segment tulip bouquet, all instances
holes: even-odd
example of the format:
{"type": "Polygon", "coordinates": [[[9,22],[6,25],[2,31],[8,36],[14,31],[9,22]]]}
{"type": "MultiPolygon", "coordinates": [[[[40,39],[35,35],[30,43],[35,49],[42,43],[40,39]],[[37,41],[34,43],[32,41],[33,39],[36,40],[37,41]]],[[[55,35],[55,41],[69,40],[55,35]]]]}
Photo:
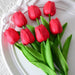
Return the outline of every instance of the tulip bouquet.
{"type": "Polygon", "coordinates": [[[25,57],[33,64],[44,71],[46,74],[47,75],[58,75],[56,74],[63,75],[68,75],[68,70],[67,57],[70,44],[72,36],[71,34],[67,39],[66,39],[64,44],[62,48],[62,46],[61,39],[64,33],[67,26],[67,23],[66,23],[62,26],[59,19],[58,18],[52,19],[51,20],[51,16],[55,15],[56,11],[55,3],[50,1],[49,1],[44,5],[43,9],[44,15],[49,16],[49,22],[43,17],[41,16],[41,12],[39,8],[40,7],[38,7],[34,5],[29,6],[28,9],[28,14],[30,19],[36,21],[37,21],[38,26],[34,27],[30,25],[27,25],[27,20],[24,15],[21,11],[19,11],[13,14],[12,19],[12,21],[15,23],[13,24],[19,27],[23,27],[20,32],[18,32],[12,28],[9,27],[4,33],[7,39],[10,44],[14,44],[17,48],[21,50],[25,57]],[[21,43],[18,43],[18,41],[21,37],[21,43]],[[40,24],[39,19],[41,19],[42,24],[40,24]]]}

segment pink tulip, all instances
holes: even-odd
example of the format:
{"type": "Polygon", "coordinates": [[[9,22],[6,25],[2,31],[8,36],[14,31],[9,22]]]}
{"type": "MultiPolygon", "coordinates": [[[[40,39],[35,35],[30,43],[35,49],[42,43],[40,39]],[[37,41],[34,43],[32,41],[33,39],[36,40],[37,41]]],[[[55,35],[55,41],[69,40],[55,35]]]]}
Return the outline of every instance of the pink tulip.
{"type": "Polygon", "coordinates": [[[40,11],[39,7],[35,6],[36,5],[32,5],[28,7],[28,14],[31,20],[36,20],[37,17],[39,19],[41,15],[41,11],[40,11]]]}
{"type": "Polygon", "coordinates": [[[20,33],[21,35],[21,40],[24,45],[27,45],[34,42],[35,40],[34,36],[33,35],[28,28],[24,28],[26,29],[22,29],[20,33]]]}
{"type": "Polygon", "coordinates": [[[20,38],[20,37],[17,31],[16,31],[12,28],[8,28],[4,33],[4,34],[6,37],[7,41],[11,44],[13,44],[17,42],[20,38]]]}
{"type": "Polygon", "coordinates": [[[63,30],[63,29],[60,22],[58,18],[54,19],[52,19],[49,24],[50,30],[53,34],[57,34],[62,32],[63,30]]]}
{"type": "Polygon", "coordinates": [[[35,27],[35,32],[37,41],[40,42],[45,41],[50,37],[49,34],[49,33],[45,26],[41,24],[42,25],[38,25],[40,26],[35,27]]]}
{"type": "Polygon", "coordinates": [[[27,21],[24,15],[21,11],[17,11],[19,12],[14,13],[12,17],[12,21],[15,22],[13,23],[19,27],[25,26],[27,23],[27,21]]]}
{"type": "Polygon", "coordinates": [[[55,3],[51,1],[49,1],[44,5],[43,10],[44,14],[48,16],[50,13],[51,16],[55,15],[56,11],[55,3]]]}

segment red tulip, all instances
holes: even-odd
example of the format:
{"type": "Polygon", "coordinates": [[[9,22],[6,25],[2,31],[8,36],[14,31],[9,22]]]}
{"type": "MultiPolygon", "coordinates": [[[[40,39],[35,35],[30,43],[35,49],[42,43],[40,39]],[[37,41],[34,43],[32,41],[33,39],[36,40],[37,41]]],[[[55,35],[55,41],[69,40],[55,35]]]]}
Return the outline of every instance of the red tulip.
{"type": "Polygon", "coordinates": [[[49,1],[44,5],[43,10],[44,14],[48,16],[50,13],[51,16],[55,15],[56,11],[55,3],[50,1],[49,1]]]}
{"type": "Polygon", "coordinates": [[[12,44],[16,43],[19,39],[20,37],[17,31],[16,31],[12,28],[8,28],[4,33],[5,37],[6,35],[7,41],[11,44],[12,44]]]}
{"type": "Polygon", "coordinates": [[[35,40],[34,36],[33,35],[30,31],[29,29],[25,28],[26,29],[22,29],[20,35],[21,33],[21,40],[24,45],[26,45],[34,42],[35,40]]]}
{"type": "Polygon", "coordinates": [[[41,15],[41,11],[40,11],[39,7],[35,6],[36,5],[32,5],[28,7],[28,14],[30,18],[30,19],[35,20],[36,20],[37,17],[39,19],[41,15]]]}
{"type": "Polygon", "coordinates": [[[46,39],[49,38],[49,33],[45,26],[41,24],[42,25],[40,25],[36,27],[35,28],[35,32],[37,41],[40,42],[48,40],[46,39]]]}
{"type": "Polygon", "coordinates": [[[58,18],[54,19],[52,19],[49,24],[50,30],[53,34],[57,34],[62,32],[63,30],[63,29],[60,22],[58,18]]]}
{"type": "Polygon", "coordinates": [[[27,21],[24,15],[21,11],[17,11],[19,12],[14,13],[12,17],[12,21],[15,22],[13,23],[19,27],[21,27],[27,24],[27,21]]]}

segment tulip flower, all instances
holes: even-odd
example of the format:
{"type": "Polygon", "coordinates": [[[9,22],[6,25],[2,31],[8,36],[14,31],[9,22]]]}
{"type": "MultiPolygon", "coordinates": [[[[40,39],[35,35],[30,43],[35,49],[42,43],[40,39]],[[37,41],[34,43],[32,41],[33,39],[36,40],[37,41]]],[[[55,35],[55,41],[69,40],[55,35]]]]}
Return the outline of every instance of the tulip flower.
{"type": "Polygon", "coordinates": [[[39,7],[35,6],[36,5],[32,5],[28,7],[28,14],[31,20],[36,20],[37,17],[39,19],[41,15],[41,11],[40,11],[39,7]]]}
{"type": "Polygon", "coordinates": [[[7,40],[10,44],[12,44],[16,43],[19,39],[20,37],[17,31],[16,31],[12,28],[8,28],[4,33],[5,36],[7,40]]]}
{"type": "Polygon", "coordinates": [[[38,25],[40,26],[35,27],[35,32],[36,38],[38,42],[46,41],[49,37],[49,33],[45,26],[41,24],[42,25],[38,25]]]}
{"type": "Polygon", "coordinates": [[[58,18],[54,19],[52,19],[49,23],[50,30],[52,33],[53,34],[57,34],[62,32],[63,30],[63,29],[60,22],[58,18]]]}
{"type": "Polygon", "coordinates": [[[12,17],[13,18],[11,18],[15,25],[17,25],[19,27],[25,26],[27,24],[27,20],[23,13],[21,11],[17,11],[19,12],[14,13],[12,17]]]}
{"type": "Polygon", "coordinates": [[[22,44],[27,45],[34,42],[35,40],[34,36],[33,35],[28,28],[24,28],[26,29],[21,29],[21,32],[20,32],[22,44]]]}
{"type": "Polygon", "coordinates": [[[44,5],[43,10],[44,13],[47,17],[50,13],[51,16],[55,15],[56,11],[55,3],[51,1],[49,1],[44,5]]]}

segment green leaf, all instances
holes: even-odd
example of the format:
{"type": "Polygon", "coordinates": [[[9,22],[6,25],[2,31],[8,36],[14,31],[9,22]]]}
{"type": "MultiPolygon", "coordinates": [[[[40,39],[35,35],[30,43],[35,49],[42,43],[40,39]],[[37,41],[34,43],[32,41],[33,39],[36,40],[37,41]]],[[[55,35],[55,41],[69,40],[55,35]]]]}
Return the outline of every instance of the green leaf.
{"type": "Polygon", "coordinates": [[[34,27],[31,25],[26,25],[26,26],[35,36],[35,27],[34,27]]]}
{"type": "Polygon", "coordinates": [[[40,25],[39,19],[37,18],[36,17],[37,24],[40,25]]]}
{"type": "Polygon", "coordinates": [[[54,61],[58,68],[62,71],[64,71],[65,75],[68,73],[68,65],[64,57],[61,52],[58,48],[58,46],[57,48],[54,44],[50,47],[52,47],[51,50],[52,48],[53,57],[54,61]]]}
{"type": "Polygon", "coordinates": [[[68,51],[69,51],[70,44],[72,37],[72,33],[66,40],[63,46],[63,48],[62,53],[65,59],[67,60],[68,51]]]}
{"type": "Polygon", "coordinates": [[[36,43],[39,47],[40,46],[40,42],[36,41],[36,43]]]}
{"type": "Polygon", "coordinates": [[[15,43],[14,45],[20,50],[21,50],[21,46],[20,48],[19,43],[15,43]]]}
{"type": "Polygon", "coordinates": [[[40,52],[40,45],[41,44],[37,43],[37,41],[33,41],[35,42],[31,43],[31,46],[36,50],[39,52],[40,52]]]}
{"type": "Polygon", "coordinates": [[[60,39],[61,39],[64,33],[68,23],[67,22],[61,27],[63,27],[63,31],[60,35],[60,39]]]}
{"type": "Polygon", "coordinates": [[[44,71],[46,73],[49,75],[58,75],[54,72],[56,71],[54,71],[48,67],[48,66],[43,63],[39,62],[32,62],[32,64],[33,64],[44,71]]]}
{"type": "Polygon", "coordinates": [[[36,59],[37,58],[33,56],[35,56],[34,53],[37,54],[35,55],[39,57],[39,60],[41,58],[40,54],[36,52],[36,49],[34,52],[32,48],[31,50],[31,48],[26,46],[26,48],[24,45],[20,44],[16,44],[16,46],[20,48],[26,58],[33,64],[43,70],[46,74],[51,75],[55,75],[57,74],[46,65],[42,62],[40,62],[36,59]]]}
{"type": "Polygon", "coordinates": [[[41,42],[41,54],[44,60],[44,62],[46,62],[45,55],[45,42],[43,42],[45,41],[41,42]]]}
{"type": "Polygon", "coordinates": [[[20,44],[16,44],[19,49],[21,50],[24,55],[30,62],[37,61],[38,61],[33,55],[28,52],[24,46],[25,45],[20,44]]]}
{"type": "Polygon", "coordinates": [[[30,47],[25,46],[25,49],[36,58],[40,61],[44,61],[41,54],[34,49],[30,47]]]}
{"type": "Polygon", "coordinates": [[[40,16],[41,21],[42,23],[48,30],[49,32],[49,24],[44,17],[40,16]]]}
{"type": "Polygon", "coordinates": [[[50,43],[49,39],[47,39],[45,47],[45,55],[46,61],[49,67],[53,70],[55,70],[54,67],[53,59],[52,58],[52,54],[50,46],[50,43]]]}

